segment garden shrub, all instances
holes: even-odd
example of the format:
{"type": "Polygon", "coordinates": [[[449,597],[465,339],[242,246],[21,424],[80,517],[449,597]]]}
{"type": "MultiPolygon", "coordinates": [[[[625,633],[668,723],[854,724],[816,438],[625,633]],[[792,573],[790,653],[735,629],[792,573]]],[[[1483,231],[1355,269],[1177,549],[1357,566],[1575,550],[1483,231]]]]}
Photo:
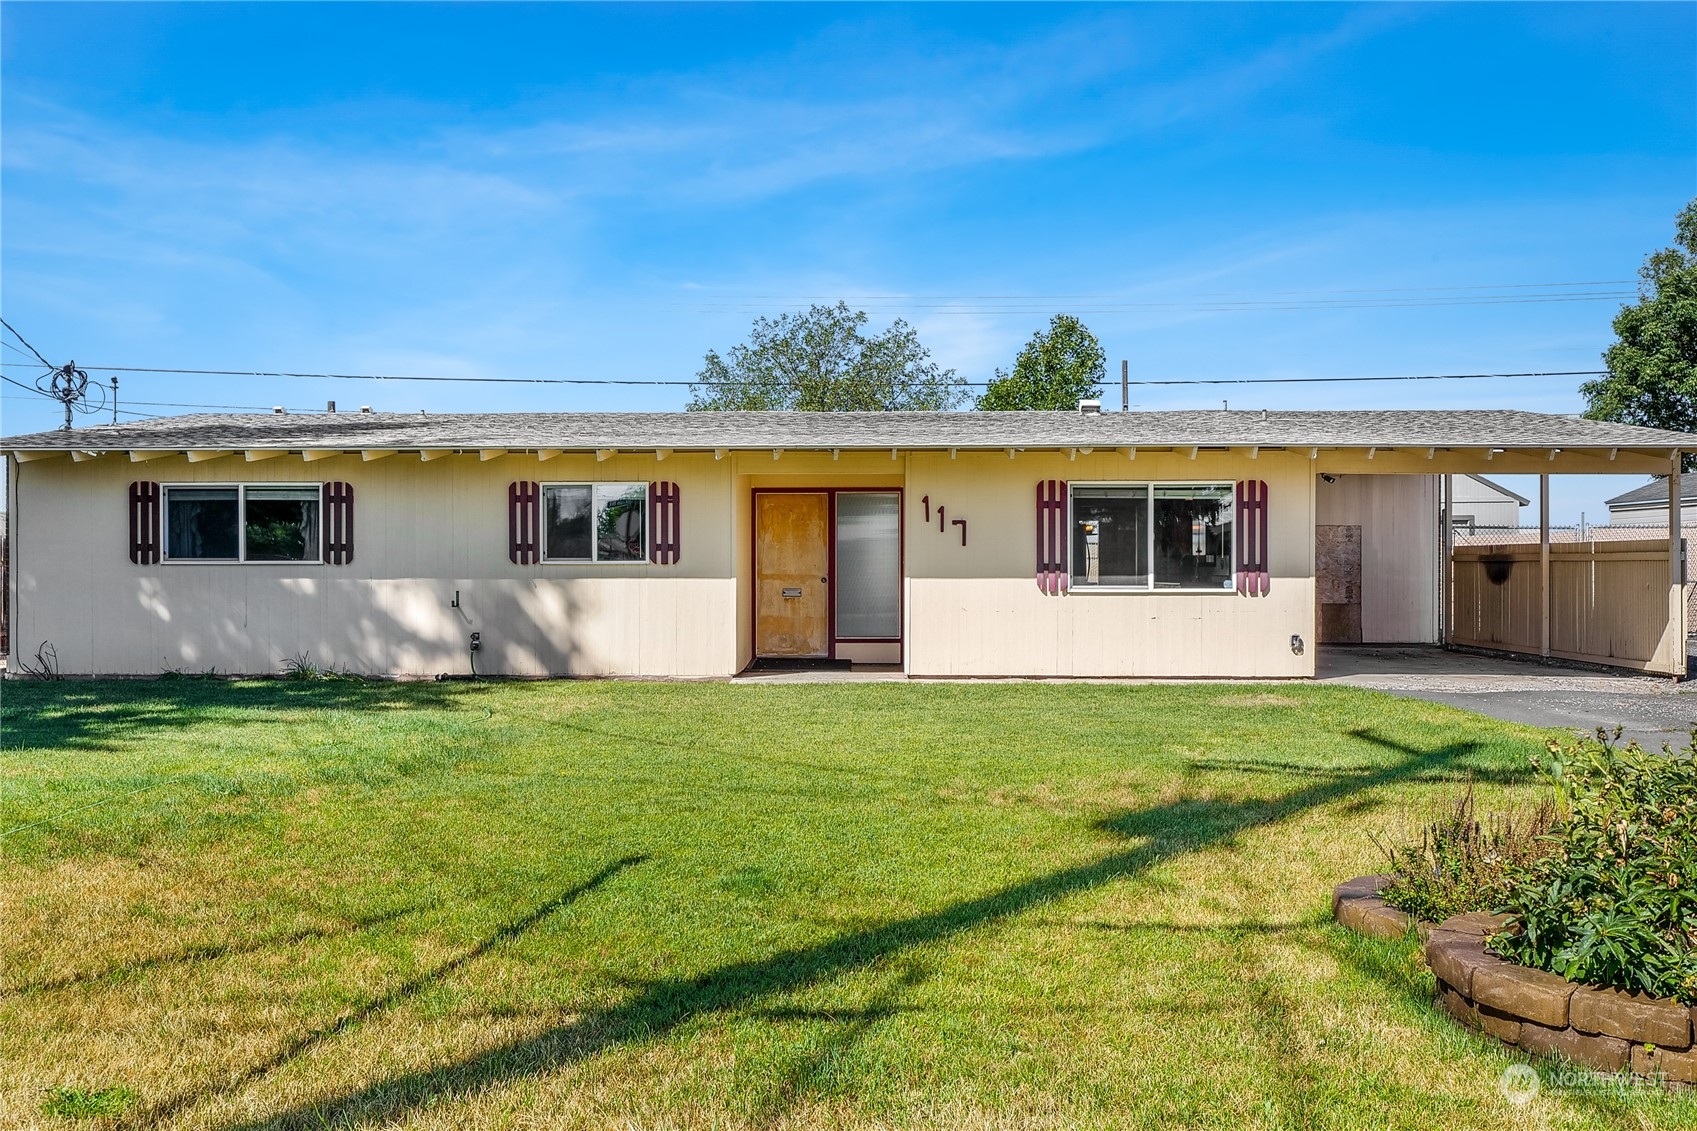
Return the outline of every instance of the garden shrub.
{"type": "Polygon", "coordinates": [[[1529,811],[1493,813],[1481,820],[1477,813],[1471,781],[1443,817],[1424,826],[1419,845],[1380,846],[1389,859],[1392,883],[1379,893],[1386,902],[1421,921],[1438,922],[1463,912],[1496,910],[1508,894],[1513,867],[1524,865],[1552,849],[1542,838],[1555,824],[1555,807],[1547,800],[1529,811]]]}
{"type": "Polygon", "coordinates": [[[1697,768],[1693,750],[1649,752],[1632,743],[1620,747],[1616,739],[1583,740],[1567,745],[1552,743],[1547,757],[1533,760],[1559,787],[1567,813],[1565,822],[1548,838],[1554,851],[1512,870],[1510,888],[1501,908],[1511,914],[1510,930],[1491,939],[1492,948],[1510,960],[1562,975],[1572,981],[1697,1003],[1697,768]]]}

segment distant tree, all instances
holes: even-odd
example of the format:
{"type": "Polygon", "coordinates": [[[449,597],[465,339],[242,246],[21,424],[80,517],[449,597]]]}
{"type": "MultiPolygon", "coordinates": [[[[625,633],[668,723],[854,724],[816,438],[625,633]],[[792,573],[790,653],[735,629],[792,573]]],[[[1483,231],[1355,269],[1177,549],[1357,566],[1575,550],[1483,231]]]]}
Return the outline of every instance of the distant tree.
{"type": "Polygon", "coordinates": [[[1046,330],[1039,330],[1017,355],[1011,375],[999,369],[976,405],[979,410],[1074,410],[1081,400],[1099,398],[1105,374],[1105,354],[1097,338],[1075,317],[1057,313],[1046,330]]]}
{"type": "Polygon", "coordinates": [[[869,337],[861,332],[869,317],[840,301],[835,307],[814,305],[805,313],[756,318],[747,342],[733,347],[724,358],[710,349],[692,387],[688,410],[916,411],[954,409],[964,400],[964,384],[953,371],[934,364],[912,328],[900,318],[882,333],[869,337]]]}
{"type": "Polygon", "coordinates": [[[1588,404],[1585,417],[1688,432],[1697,431],[1697,199],[1683,207],[1676,219],[1676,246],[1652,252],[1640,269],[1639,302],[1622,308],[1612,323],[1617,340],[1603,355],[1609,375],[1580,386],[1588,404]]]}

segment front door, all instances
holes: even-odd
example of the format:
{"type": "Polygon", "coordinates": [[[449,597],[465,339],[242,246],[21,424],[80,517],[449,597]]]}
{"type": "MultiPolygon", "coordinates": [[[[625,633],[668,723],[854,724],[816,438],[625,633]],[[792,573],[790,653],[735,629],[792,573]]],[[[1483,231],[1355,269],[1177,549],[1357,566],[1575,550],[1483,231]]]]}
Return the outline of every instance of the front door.
{"type": "Polygon", "coordinates": [[[829,495],[824,492],[763,492],[755,494],[755,653],[763,657],[826,657],[829,652],[829,495]]]}

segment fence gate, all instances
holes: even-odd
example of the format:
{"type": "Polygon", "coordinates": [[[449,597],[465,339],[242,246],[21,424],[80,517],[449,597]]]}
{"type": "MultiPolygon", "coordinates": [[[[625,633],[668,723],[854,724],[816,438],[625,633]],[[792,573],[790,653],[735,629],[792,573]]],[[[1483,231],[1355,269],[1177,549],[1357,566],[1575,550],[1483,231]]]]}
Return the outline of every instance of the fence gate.
{"type": "Polygon", "coordinates": [[[1551,543],[1549,547],[1549,585],[1546,593],[1539,545],[1524,543],[1457,545],[1452,555],[1449,641],[1461,645],[1569,659],[1683,677],[1686,673],[1687,618],[1682,548],[1676,563],[1664,538],[1551,543]]]}

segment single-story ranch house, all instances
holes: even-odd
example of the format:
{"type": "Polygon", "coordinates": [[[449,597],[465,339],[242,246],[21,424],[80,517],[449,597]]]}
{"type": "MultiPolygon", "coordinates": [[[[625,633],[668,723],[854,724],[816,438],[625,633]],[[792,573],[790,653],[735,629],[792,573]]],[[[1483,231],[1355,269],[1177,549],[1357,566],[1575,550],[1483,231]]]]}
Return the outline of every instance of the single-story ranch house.
{"type": "MultiPolygon", "coordinates": [[[[1317,642],[1495,640],[1480,598],[1458,611],[1442,507],[1447,476],[1488,473],[1674,474],[1697,436],[1519,411],[1104,412],[837,413],[198,414],[8,438],[13,674],[47,641],[64,673],[155,675],[165,670],[271,673],[292,656],[375,675],[520,675],[730,677],[761,657],[814,657],[898,665],[911,676],[1312,677],[1317,642]]],[[[1638,644],[1564,637],[1595,630],[1596,612],[1561,613],[1562,560],[1484,561],[1482,576],[1542,580],[1542,654],[1617,655],[1646,670],[1684,670],[1684,607],[1666,539],[1634,557],[1633,599],[1647,616],[1638,644]]],[[[1501,628],[1538,643],[1537,607],[1516,596],[1501,628]]]]}

